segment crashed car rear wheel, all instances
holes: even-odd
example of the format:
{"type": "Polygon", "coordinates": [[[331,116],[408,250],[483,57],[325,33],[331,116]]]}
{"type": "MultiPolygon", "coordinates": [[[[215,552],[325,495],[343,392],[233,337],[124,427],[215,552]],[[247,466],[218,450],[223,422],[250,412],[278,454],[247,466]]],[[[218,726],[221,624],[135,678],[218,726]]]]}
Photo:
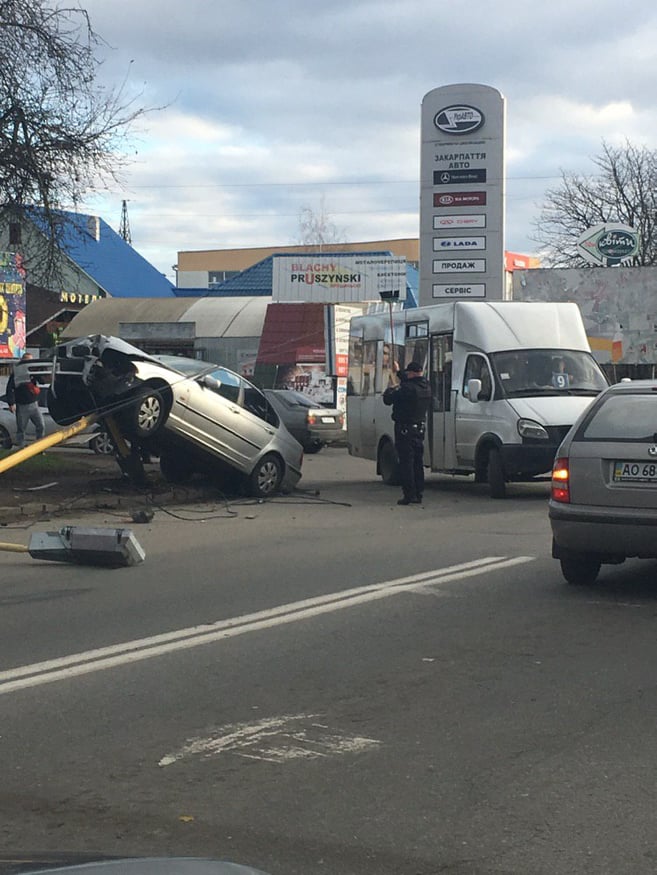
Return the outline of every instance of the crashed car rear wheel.
{"type": "Polygon", "coordinates": [[[278,492],[283,478],[283,466],[279,457],[273,454],[268,454],[259,461],[250,476],[249,485],[251,494],[256,497],[263,498],[270,497],[278,492]]]}

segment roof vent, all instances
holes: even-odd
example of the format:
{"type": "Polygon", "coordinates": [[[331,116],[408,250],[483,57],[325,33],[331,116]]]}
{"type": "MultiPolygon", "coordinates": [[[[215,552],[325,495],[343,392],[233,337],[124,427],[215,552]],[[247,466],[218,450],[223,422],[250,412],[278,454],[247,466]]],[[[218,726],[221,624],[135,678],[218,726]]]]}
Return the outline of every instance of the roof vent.
{"type": "Polygon", "coordinates": [[[99,241],[100,237],[100,218],[97,216],[87,216],[87,231],[94,240],[99,241]]]}

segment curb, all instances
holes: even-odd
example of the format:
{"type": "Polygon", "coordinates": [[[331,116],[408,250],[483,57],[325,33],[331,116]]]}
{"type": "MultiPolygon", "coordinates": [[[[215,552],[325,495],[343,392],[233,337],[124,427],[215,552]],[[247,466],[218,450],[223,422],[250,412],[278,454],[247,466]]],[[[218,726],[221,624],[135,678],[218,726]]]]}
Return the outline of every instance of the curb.
{"type": "Polygon", "coordinates": [[[60,516],[64,514],[75,515],[86,512],[123,509],[130,511],[148,506],[153,507],[178,503],[193,503],[211,498],[206,489],[193,489],[187,488],[183,491],[174,489],[155,496],[151,494],[93,495],[56,503],[48,502],[18,502],[13,506],[0,506],[0,526],[32,519],[37,520],[45,517],[60,516]]]}

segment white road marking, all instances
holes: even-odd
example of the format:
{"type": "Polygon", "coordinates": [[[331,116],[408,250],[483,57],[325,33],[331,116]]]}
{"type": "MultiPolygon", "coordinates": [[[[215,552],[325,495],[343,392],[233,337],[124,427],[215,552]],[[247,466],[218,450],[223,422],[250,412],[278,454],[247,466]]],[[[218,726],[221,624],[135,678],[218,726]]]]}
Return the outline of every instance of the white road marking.
{"type": "Polygon", "coordinates": [[[202,756],[206,758],[228,753],[247,758],[280,764],[299,759],[316,759],[349,754],[357,754],[379,747],[381,743],[378,739],[326,731],[328,726],[310,722],[318,715],[308,714],[298,714],[262,719],[251,723],[231,724],[219,728],[216,733],[208,737],[191,739],[180,749],[161,758],[158,765],[164,768],[190,756],[202,756]]]}
{"type": "Polygon", "coordinates": [[[489,557],[391,580],[314,597],[210,624],[197,626],[19,667],[0,672],[0,694],[12,692],[116,667],[265,629],[269,629],[376,600],[382,599],[407,591],[420,590],[425,587],[441,585],[500,570],[533,561],[534,557],[521,556],[513,558],[489,557]]]}

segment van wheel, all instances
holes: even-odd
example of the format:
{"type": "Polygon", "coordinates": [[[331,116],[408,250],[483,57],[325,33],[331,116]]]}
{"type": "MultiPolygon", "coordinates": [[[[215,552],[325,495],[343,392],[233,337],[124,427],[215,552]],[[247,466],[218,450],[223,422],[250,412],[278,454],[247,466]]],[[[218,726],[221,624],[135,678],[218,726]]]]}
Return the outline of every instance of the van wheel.
{"type": "Polygon", "coordinates": [[[561,558],[560,563],[563,576],[567,582],[573,585],[589,585],[594,583],[599,573],[601,566],[601,562],[593,556],[583,555],[571,556],[567,558],[561,558]]]}
{"type": "Polygon", "coordinates": [[[381,446],[379,450],[378,468],[384,484],[392,486],[398,486],[400,482],[399,463],[396,451],[392,443],[386,440],[381,446]]]}
{"type": "Polygon", "coordinates": [[[506,479],[501,455],[498,449],[494,447],[489,451],[488,462],[488,484],[490,497],[494,499],[503,499],[506,495],[506,479]]]}

